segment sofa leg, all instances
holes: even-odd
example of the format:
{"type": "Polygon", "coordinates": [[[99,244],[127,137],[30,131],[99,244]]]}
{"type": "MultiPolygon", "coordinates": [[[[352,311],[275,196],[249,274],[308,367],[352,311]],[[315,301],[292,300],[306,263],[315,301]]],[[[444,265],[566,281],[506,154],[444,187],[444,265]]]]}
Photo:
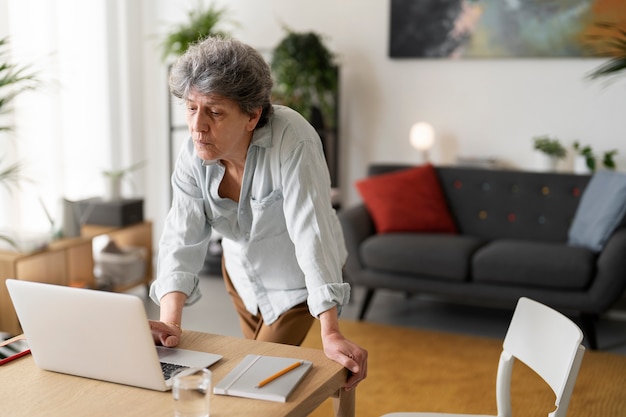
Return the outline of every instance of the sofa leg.
{"type": "Polygon", "coordinates": [[[375,290],[370,288],[368,288],[358,316],[358,320],[360,321],[364,319],[364,318],[374,295],[375,290]]]}
{"type": "Polygon", "coordinates": [[[587,342],[588,347],[592,350],[596,350],[598,349],[596,329],[596,323],[598,319],[598,315],[588,314],[581,314],[580,319],[581,326],[587,342]]]}

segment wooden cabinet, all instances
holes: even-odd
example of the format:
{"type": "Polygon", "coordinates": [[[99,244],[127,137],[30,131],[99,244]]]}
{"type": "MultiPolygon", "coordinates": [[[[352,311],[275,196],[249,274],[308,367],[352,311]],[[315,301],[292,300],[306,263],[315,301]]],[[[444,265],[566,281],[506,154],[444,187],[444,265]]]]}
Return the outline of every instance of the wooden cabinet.
{"type": "Polygon", "coordinates": [[[21,333],[21,329],[7,291],[5,280],[9,278],[63,285],[68,285],[93,288],[95,280],[93,271],[94,267],[92,252],[92,240],[95,236],[107,234],[121,247],[129,246],[144,247],[147,252],[146,272],[145,277],[138,281],[115,287],[114,291],[122,292],[139,285],[149,285],[153,277],[152,254],[152,222],[143,222],[120,228],[107,226],[85,225],[81,230],[81,237],[63,239],[50,243],[45,250],[27,254],[0,251],[0,331],[15,334],[21,333]]]}

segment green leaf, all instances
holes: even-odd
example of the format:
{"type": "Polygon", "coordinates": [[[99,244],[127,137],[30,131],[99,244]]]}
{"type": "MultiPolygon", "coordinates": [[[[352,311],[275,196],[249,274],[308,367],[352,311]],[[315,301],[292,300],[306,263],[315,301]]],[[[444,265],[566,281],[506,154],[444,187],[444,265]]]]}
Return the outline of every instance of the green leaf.
{"type": "Polygon", "coordinates": [[[615,58],[603,64],[591,73],[589,75],[590,79],[595,79],[601,77],[609,75],[615,75],[620,72],[626,68],[626,57],[621,58],[615,58]]]}
{"type": "Polygon", "coordinates": [[[21,167],[19,163],[14,163],[0,170],[0,185],[3,185],[7,190],[11,191],[11,186],[17,186],[20,178],[20,171],[21,167]]]}
{"type": "Polygon", "coordinates": [[[608,169],[615,169],[616,167],[615,161],[614,160],[614,156],[619,152],[616,150],[612,150],[604,153],[603,160],[603,165],[608,169]]]}
{"type": "Polygon", "coordinates": [[[533,138],[534,144],[534,149],[538,150],[548,155],[553,156],[560,159],[566,157],[567,151],[563,146],[558,139],[553,139],[546,135],[542,136],[537,136],[533,138]]]}
{"type": "Polygon", "coordinates": [[[626,30],[614,22],[603,21],[595,22],[595,26],[601,29],[604,33],[600,35],[588,36],[587,39],[593,42],[595,46],[593,48],[597,55],[609,55],[611,58],[586,76],[590,79],[596,79],[602,77],[617,75],[622,73],[626,67],[626,30]]]}

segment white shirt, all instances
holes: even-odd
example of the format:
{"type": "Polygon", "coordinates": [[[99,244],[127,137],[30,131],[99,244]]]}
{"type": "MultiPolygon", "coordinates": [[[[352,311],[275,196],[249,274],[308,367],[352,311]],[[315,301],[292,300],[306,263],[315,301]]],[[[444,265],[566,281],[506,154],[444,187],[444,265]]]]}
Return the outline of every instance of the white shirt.
{"type": "Polygon", "coordinates": [[[255,314],[260,311],[266,324],[270,324],[291,307],[306,301],[314,317],[335,306],[340,309],[349,300],[350,286],[342,281],[342,268],[347,255],[342,230],[330,199],[330,179],[319,136],[308,122],[296,112],[284,106],[274,106],[274,112],[266,126],[255,130],[247,155],[239,203],[218,195],[218,188],[225,172],[222,163],[202,161],[195,153],[193,142],[189,139],[180,152],[172,178],[173,200],[160,241],[156,280],[152,284],[150,294],[155,303],[168,292],[179,291],[188,295],[187,304],[195,303],[201,296],[198,287],[198,273],[205,259],[208,242],[213,230],[221,235],[225,266],[233,284],[249,312],[255,314]]]}

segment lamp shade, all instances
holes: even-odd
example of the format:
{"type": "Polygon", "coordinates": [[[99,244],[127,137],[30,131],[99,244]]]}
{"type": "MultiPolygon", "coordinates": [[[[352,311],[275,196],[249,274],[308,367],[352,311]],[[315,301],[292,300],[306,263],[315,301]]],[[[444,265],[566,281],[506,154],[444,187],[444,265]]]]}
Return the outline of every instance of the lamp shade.
{"type": "Polygon", "coordinates": [[[410,133],[410,142],[412,146],[418,150],[422,151],[427,151],[433,146],[434,142],[434,131],[433,127],[429,124],[425,122],[419,122],[414,124],[411,128],[410,133]]]}

